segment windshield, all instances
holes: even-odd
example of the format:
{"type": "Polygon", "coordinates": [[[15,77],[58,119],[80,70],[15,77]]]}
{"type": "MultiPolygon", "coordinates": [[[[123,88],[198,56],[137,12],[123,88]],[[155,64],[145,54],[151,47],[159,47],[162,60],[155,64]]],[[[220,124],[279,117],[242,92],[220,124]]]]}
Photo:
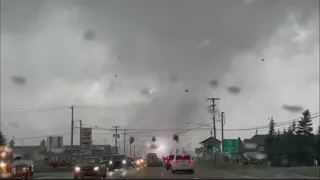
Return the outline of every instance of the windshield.
{"type": "Polygon", "coordinates": [[[112,156],[107,156],[102,159],[106,160],[111,160],[112,158],[112,156]]]}
{"type": "Polygon", "coordinates": [[[167,157],[167,159],[172,160],[174,159],[174,155],[171,155],[167,157]]]}
{"type": "Polygon", "coordinates": [[[191,157],[187,155],[183,156],[182,155],[178,155],[177,157],[176,155],[176,160],[191,160],[191,157]]]}
{"type": "Polygon", "coordinates": [[[112,160],[126,160],[126,156],[124,155],[116,155],[112,157],[112,160]]]}
{"type": "MultiPolygon", "coordinates": [[[[14,156],[19,155],[25,160],[33,160],[35,171],[42,171],[42,166],[55,166],[49,170],[58,171],[68,166],[98,163],[100,157],[102,162],[109,159],[107,166],[130,165],[128,158],[144,157],[142,172],[127,173],[123,179],[131,179],[130,175],[144,179],[148,177],[170,179],[181,178],[237,178],[244,174],[251,179],[271,179],[283,177],[293,179],[304,176],[312,178],[319,177],[320,171],[320,68],[320,39],[319,0],[0,0],[0,145],[13,149],[11,155],[2,155],[0,147],[0,160],[14,162],[14,156]],[[195,165],[195,174],[181,176],[175,173],[175,162],[169,155],[189,155],[191,160],[180,160],[181,164],[195,165]],[[169,170],[143,167],[162,164],[171,165],[169,170]],[[227,174],[220,173],[224,167],[227,174]],[[91,160],[81,160],[89,156],[91,160]]],[[[112,178],[122,175],[118,172],[112,178]]],[[[50,175],[52,179],[62,178],[50,175]]],[[[193,169],[187,169],[191,174],[193,169]]]]}
{"type": "Polygon", "coordinates": [[[86,159],[83,160],[83,164],[99,164],[100,163],[100,159],[99,158],[95,158],[89,159],[90,158],[86,159]]]}

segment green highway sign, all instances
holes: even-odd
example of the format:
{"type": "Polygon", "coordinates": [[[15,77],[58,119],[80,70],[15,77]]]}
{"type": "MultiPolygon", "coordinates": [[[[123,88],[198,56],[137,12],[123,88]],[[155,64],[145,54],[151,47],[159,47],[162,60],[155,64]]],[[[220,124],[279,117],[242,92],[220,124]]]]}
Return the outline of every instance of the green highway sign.
{"type": "Polygon", "coordinates": [[[222,152],[229,152],[234,153],[238,152],[238,140],[236,139],[223,139],[222,142],[222,152]]]}

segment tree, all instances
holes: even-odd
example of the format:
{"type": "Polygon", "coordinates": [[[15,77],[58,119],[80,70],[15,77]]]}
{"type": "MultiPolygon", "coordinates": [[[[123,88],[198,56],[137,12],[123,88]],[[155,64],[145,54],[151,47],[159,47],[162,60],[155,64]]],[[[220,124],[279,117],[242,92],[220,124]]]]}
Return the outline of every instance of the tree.
{"type": "Polygon", "coordinates": [[[0,146],[6,146],[7,144],[7,140],[4,134],[0,131],[0,146]]]}
{"type": "Polygon", "coordinates": [[[296,130],[296,121],[293,121],[291,126],[289,126],[288,131],[289,134],[294,135],[296,130]]]}
{"type": "Polygon", "coordinates": [[[9,142],[9,145],[12,149],[14,147],[15,143],[13,139],[9,142]]]}
{"type": "Polygon", "coordinates": [[[317,135],[320,136],[320,125],[318,126],[317,135]]]}
{"type": "Polygon", "coordinates": [[[276,133],[275,128],[275,124],[276,124],[273,119],[273,117],[272,117],[269,123],[269,128],[268,135],[270,136],[274,136],[276,133]]]}
{"type": "Polygon", "coordinates": [[[268,157],[267,155],[269,161],[272,161],[274,157],[274,142],[275,138],[274,137],[276,133],[275,130],[275,123],[273,119],[273,116],[270,120],[269,125],[268,137],[266,138],[265,145],[266,148],[268,153],[268,157]]]}
{"type": "Polygon", "coordinates": [[[312,128],[313,123],[312,122],[311,115],[308,109],[302,113],[303,116],[299,122],[298,120],[298,124],[296,132],[298,135],[302,135],[307,136],[312,135],[313,127],[312,128]]]}

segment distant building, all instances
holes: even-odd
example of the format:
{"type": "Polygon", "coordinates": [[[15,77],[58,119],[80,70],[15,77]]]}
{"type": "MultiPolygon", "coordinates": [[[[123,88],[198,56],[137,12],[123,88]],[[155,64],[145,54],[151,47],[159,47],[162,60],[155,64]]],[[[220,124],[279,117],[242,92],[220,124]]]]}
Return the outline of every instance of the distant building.
{"type": "MultiPolygon", "coordinates": [[[[15,146],[13,147],[13,151],[15,156],[21,156],[26,159],[30,159],[34,161],[42,161],[46,159],[49,160],[68,160],[70,157],[70,145],[66,145],[64,146],[64,150],[62,153],[56,154],[52,152],[47,152],[47,147],[42,145],[43,146],[38,145],[40,146],[15,146]]],[[[111,145],[93,145],[92,148],[92,156],[96,156],[101,157],[113,154],[111,150],[111,145]]],[[[73,156],[77,157],[80,156],[80,146],[78,145],[74,145],[73,148],[73,156]]]]}

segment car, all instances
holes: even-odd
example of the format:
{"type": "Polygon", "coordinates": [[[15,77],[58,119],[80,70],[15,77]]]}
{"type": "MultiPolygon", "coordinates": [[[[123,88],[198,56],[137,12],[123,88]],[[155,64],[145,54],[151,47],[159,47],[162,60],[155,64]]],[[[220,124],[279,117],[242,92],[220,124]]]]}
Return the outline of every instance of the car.
{"type": "Polygon", "coordinates": [[[73,175],[74,173],[74,179],[82,179],[85,177],[93,177],[102,178],[106,178],[106,168],[105,164],[102,163],[101,158],[97,157],[86,157],[81,160],[80,161],[74,168],[73,175]]]}
{"type": "Polygon", "coordinates": [[[20,161],[21,157],[16,157],[14,158],[13,152],[11,148],[11,147],[4,146],[0,146],[0,155],[1,153],[0,160],[0,180],[3,179],[19,179],[28,180],[33,178],[29,169],[29,165],[24,162],[22,162],[20,161]]]}
{"type": "Polygon", "coordinates": [[[110,172],[115,170],[116,169],[128,168],[128,167],[132,166],[132,165],[129,160],[126,156],[127,155],[116,154],[112,156],[110,161],[109,162],[109,170],[110,172]]]}
{"type": "Polygon", "coordinates": [[[170,155],[166,157],[164,161],[164,166],[167,170],[171,169],[171,161],[173,160],[174,156],[175,155],[170,155]]]}
{"type": "Polygon", "coordinates": [[[156,153],[148,153],[146,157],[146,163],[148,167],[154,166],[159,167],[161,167],[163,165],[162,162],[158,157],[156,153]]]}
{"type": "Polygon", "coordinates": [[[195,170],[194,169],[194,162],[193,158],[189,155],[182,154],[180,155],[175,155],[172,161],[171,162],[171,168],[172,174],[176,174],[174,173],[181,171],[188,172],[192,174],[194,174],[195,170]]]}
{"type": "Polygon", "coordinates": [[[145,164],[144,159],[142,158],[136,158],[134,162],[134,167],[143,167],[145,164]]]}

